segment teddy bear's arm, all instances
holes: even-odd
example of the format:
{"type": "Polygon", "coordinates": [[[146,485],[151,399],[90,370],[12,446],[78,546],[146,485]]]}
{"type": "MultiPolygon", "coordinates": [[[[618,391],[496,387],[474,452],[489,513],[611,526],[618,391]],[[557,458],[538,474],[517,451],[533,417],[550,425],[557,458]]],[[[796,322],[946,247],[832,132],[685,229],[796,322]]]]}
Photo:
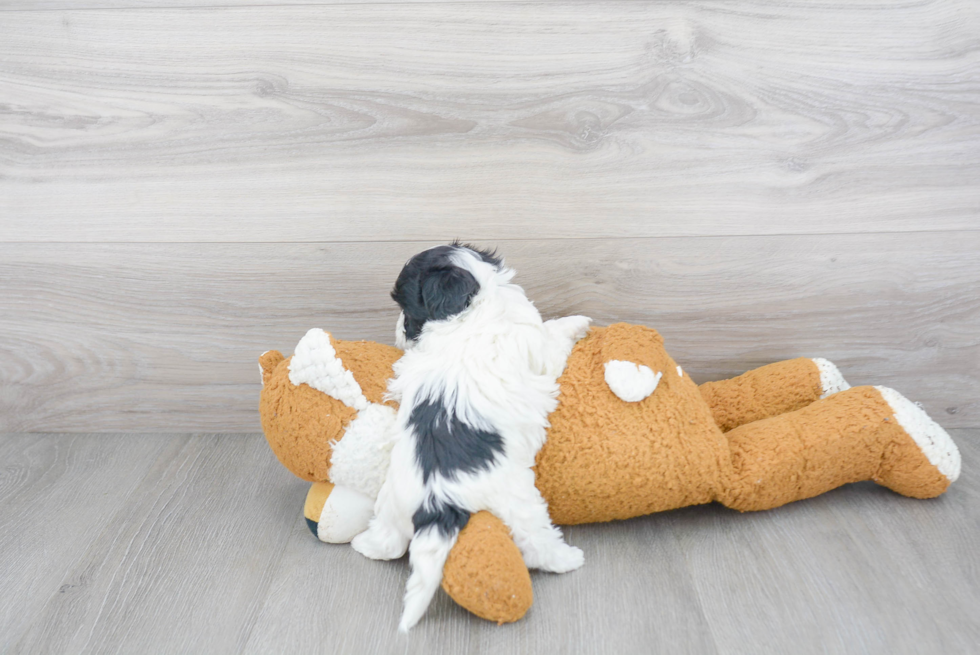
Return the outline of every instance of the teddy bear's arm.
{"type": "Polygon", "coordinates": [[[747,372],[737,377],[725,380],[703,383],[699,388],[703,397],[708,404],[719,427],[726,432],[747,423],[797,410],[819,399],[850,387],[838,370],[831,362],[823,359],[798,358],[774,363],[747,372]]]}

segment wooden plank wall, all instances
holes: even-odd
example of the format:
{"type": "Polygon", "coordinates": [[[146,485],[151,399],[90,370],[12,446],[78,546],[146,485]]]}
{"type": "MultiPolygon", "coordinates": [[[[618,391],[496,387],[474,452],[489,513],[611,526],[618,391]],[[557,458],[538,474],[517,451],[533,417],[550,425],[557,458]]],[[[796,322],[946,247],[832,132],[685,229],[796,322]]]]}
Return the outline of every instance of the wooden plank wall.
{"type": "Polygon", "coordinates": [[[455,236],[500,248],[546,316],[585,312],[601,324],[627,319],[660,328],[675,358],[699,381],[725,377],[776,359],[819,354],[837,362],[851,382],[894,385],[949,427],[980,427],[980,5],[972,0],[892,1],[575,2],[293,3],[227,1],[204,7],[189,0],[7,0],[0,9],[0,431],[258,431],[256,356],[271,347],[288,352],[309,326],[391,343],[395,309],[386,293],[407,256],[455,236]]]}

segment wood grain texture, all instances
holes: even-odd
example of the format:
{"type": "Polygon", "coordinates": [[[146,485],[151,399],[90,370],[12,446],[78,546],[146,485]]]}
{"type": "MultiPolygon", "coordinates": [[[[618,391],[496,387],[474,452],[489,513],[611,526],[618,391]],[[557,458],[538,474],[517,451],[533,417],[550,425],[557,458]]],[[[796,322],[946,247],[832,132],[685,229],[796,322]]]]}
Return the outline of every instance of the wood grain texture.
{"type": "Polygon", "coordinates": [[[515,0],[300,0],[132,0],[5,0],[0,6],[0,11],[90,10],[97,9],[143,9],[154,10],[164,8],[187,8],[191,9],[212,8],[249,7],[301,6],[367,4],[381,4],[448,3],[459,4],[475,2],[511,2],[515,0]]]}
{"type": "Polygon", "coordinates": [[[628,2],[335,5],[184,9],[5,12],[0,30],[0,241],[341,241],[442,239],[463,232],[475,239],[815,233],[977,229],[980,212],[980,8],[970,0],[928,2],[628,2]]]}
{"type": "MultiPolygon", "coordinates": [[[[298,510],[293,492],[303,485],[285,475],[261,436],[165,436],[144,434],[126,439],[146,444],[148,450],[161,443],[168,447],[168,457],[160,457],[130,494],[125,510],[115,514],[70,565],[66,586],[50,594],[46,603],[29,617],[30,627],[18,635],[8,635],[13,652],[238,652],[249,638],[250,626],[278,567],[281,552],[291,536],[298,510]]],[[[114,491],[113,478],[120,473],[111,471],[99,479],[105,491],[114,491]]],[[[101,506],[95,502],[81,514],[96,519],[101,506]]],[[[36,520],[47,519],[43,507],[36,509],[36,520]]]]}
{"type": "Polygon", "coordinates": [[[135,440],[127,437],[104,435],[3,435],[0,439],[0,586],[3,590],[0,606],[0,652],[9,652],[10,645],[24,632],[49,599],[74,592],[88,582],[86,572],[75,570],[90,544],[111,525],[118,513],[128,506],[139,485],[157,460],[172,456],[173,447],[181,438],[135,440]]]}
{"type": "MultiPolygon", "coordinates": [[[[258,354],[273,348],[288,354],[309,327],[322,327],[345,339],[370,339],[392,344],[396,310],[387,293],[403,262],[426,244],[0,244],[0,305],[0,424],[4,429],[64,431],[205,429],[222,432],[257,430],[258,354]]],[[[674,358],[699,382],[729,377],[769,362],[801,356],[822,356],[836,362],[852,384],[881,384],[898,388],[948,428],[980,425],[980,232],[961,233],[645,239],[637,240],[516,241],[498,244],[524,287],[546,317],[584,313],[601,325],[623,320],[660,329],[674,358]]]]}
{"type": "Polygon", "coordinates": [[[980,570],[974,547],[980,536],[980,484],[972,473],[980,464],[980,430],[953,430],[963,456],[964,475],[943,497],[925,502],[905,498],[865,482],[767,512],[740,514],[716,505],[688,508],[622,522],[566,528],[566,539],[585,550],[586,565],[566,575],[534,574],[535,605],[521,622],[499,627],[471,616],[439,592],[424,620],[406,637],[395,632],[408,568],[406,561],[368,561],[346,546],[324,545],[311,537],[300,514],[306,486],[279,466],[260,435],[96,435],[72,436],[0,435],[0,457],[17,465],[0,467],[0,565],[5,589],[0,598],[0,652],[48,652],[369,653],[748,653],[968,653],[980,642],[980,570]],[[68,517],[71,540],[55,529],[68,517]]]}
{"type": "Polygon", "coordinates": [[[495,2],[504,3],[516,0],[300,0],[130,0],[4,0],[0,7],[0,11],[24,11],[69,10],[73,11],[99,9],[143,9],[154,10],[164,8],[187,8],[191,9],[212,8],[247,7],[304,6],[365,4],[369,5],[386,4],[447,3],[458,4],[495,2]]]}

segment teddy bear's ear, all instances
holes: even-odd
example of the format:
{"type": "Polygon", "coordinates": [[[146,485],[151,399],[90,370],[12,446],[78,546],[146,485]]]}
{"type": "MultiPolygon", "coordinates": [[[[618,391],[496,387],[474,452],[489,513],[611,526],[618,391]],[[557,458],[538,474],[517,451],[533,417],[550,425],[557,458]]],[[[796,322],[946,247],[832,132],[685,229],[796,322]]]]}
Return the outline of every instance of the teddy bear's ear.
{"type": "Polygon", "coordinates": [[[284,357],[279,351],[271,350],[262,354],[259,359],[259,365],[261,377],[263,385],[267,383],[269,378],[273,373],[280,362],[284,361],[284,357]]]}
{"type": "Polygon", "coordinates": [[[344,367],[334,348],[329,334],[318,328],[312,328],[299,342],[289,364],[289,380],[295,385],[305,384],[342,402],[347,406],[359,411],[368,407],[369,403],[351,372],[344,367]]]}
{"type": "MultiPolygon", "coordinates": [[[[647,366],[634,363],[629,361],[612,360],[605,363],[604,378],[607,384],[616,396],[626,402],[638,402],[648,397],[653,393],[662,377],[662,372],[655,372],[647,366]]],[[[680,367],[678,369],[680,375],[680,367]]]]}

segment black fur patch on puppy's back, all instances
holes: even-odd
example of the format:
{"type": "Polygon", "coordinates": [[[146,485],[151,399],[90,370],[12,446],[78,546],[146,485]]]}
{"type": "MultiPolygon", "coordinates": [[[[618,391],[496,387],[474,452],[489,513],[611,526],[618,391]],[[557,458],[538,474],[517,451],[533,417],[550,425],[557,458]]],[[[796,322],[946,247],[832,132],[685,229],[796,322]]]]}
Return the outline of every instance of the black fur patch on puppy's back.
{"type": "Polygon", "coordinates": [[[481,430],[471,427],[449,412],[440,400],[427,399],[414,407],[408,421],[416,437],[416,460],[423,474],[423,482],[427,482],[432,474],[437,473],[448,479],[455,479],[458,472],[470,473],[490,469],[498,455],[504,452],[503,438],[500,434],[481,430]]]}
{"type": "Polygon", "coordinates": [[[461,530],[469,522],[470,512],[448,503],[441,503],[437,501],[431,509],[427,509],[424,504],[413,515],[413,522],[414,532],[417,533],[429,526],[435,526],[443,536],[447,537],[461,530]]]}
{"type": "Polygon", "coordinates": [[[465,310],[474,296],[479,290],[479,283],[470,272],[454,264],[450,256],[459,248],[452,245],[433,248],[416,255],[404,266],[396,281],[391,296],[401,308],[404,314],[404,327],[407,339],[416,341],[426,322],[432,320],[444,320],[465,310]]]}

